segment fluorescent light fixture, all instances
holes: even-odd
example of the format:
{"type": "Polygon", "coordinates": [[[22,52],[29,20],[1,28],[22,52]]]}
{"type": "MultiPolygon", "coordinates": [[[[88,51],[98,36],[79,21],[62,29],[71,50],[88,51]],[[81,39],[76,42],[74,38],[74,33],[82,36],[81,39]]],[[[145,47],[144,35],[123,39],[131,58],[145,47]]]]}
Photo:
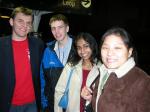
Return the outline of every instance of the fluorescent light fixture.
{"type": "Polygon", "coordinates": [[[6,19],[11,17],[7,16],[0,16],[0,17],[5,19],[6,17],[6,19]]]}

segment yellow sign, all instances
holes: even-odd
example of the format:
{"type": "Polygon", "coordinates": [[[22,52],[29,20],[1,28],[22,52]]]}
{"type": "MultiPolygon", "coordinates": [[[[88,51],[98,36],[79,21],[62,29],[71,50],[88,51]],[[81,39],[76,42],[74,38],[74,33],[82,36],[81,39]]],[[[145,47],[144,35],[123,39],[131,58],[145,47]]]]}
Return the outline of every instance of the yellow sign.
{"type": "Polygon", "coordinates": [[[89,8],[91,5],[91,0],[81,0],[81,3],[84,8],[89,8]]]}

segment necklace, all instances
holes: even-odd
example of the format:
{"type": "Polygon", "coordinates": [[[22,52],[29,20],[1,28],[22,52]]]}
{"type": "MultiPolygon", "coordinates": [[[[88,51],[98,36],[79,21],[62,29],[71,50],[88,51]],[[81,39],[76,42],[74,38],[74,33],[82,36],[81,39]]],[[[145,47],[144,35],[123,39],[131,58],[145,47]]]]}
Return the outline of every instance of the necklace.
{"type": "Polygon", "coordinates": [[[84,69],[89,70],[91,70],[93,66],[92,63],[83,63],[82,65],[84,69]]]}

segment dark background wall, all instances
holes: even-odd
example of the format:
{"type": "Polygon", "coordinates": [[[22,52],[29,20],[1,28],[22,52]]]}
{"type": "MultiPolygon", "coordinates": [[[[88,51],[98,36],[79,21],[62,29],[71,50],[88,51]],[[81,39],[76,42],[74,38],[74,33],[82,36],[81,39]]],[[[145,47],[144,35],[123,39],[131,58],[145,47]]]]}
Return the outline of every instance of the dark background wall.
{"type": "MultiPolygon", "coordinates": [[[[149,46],[150,38],[150,9],[147,2],[138,2],[138,1],[131,3],[131,1],[125,0],[92,0],[92,10],[83,13],[82,14],[80,10],[76,11],[68,9],[66,9],[62,11],[54,10],[56,8],[57,10],[57,4],[59,0],[44,0],[46,1],[38,0],[25,0],[27,1],[17,0],[12,1],[8,0],[4,1],[11,5],[8,6],[10,7],[14,7],[14,2],[16,6],[17,5],[23,4],[24,5],[30,7],[34,9],[51,11],[52,13],[42,15],[41,20],[38,31],[42,36],[41,38],[45,41],[45,43],[50,41],[54,39],[51,33],[49,25],[48,25],[50,17],[54,14],[58,13],[62,13],[66,15],[68,18],[70,25],[70,34],[75,35],[79,32],[84,31],[89,32],[94,35],[97,40],[98,43],[102,35],[106,30],[107,29],[113,26],[119,26],[123,27],[127,30],[128,30],[134,39],[135,45],[137,49],[138,53],[139,61],[139,66],[143,68],[145,70],[150,74],[150,48],[149,50],[150,44],[149,46]],[[32,5],[31,1],[35,2],[32,5]]],[[[11,29],[8,22],[8,19],[4,19],[6,20],[0,18],[0,35],[4,34],[9,34],[11,33],[11,29]]],[[[10,14],[11,10],[7,9],[6,13],[10,14]]]]}

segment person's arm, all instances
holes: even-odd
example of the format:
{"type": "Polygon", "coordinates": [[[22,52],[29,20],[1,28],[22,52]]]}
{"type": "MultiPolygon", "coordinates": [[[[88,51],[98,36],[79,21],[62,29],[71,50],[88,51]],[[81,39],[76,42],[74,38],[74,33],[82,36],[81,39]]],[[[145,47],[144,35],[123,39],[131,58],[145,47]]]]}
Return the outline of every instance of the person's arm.
{"type": "Polygon", "coordinates": [[[136,88],[139,90],[136,91],[137,97],[135,98],[137,98],[136,102],[137,108],[137,112],[150,112],[150,76],[149,78],[148,74],[143,74],[146,75],[147,79],[145,80],[144,78],[142,82],[141,80],[142,80],[141,78],[139,82],[138,83],[137,85],[136,83],[136,88]]]}
{"type": "Polygon", "coordinates": [[[59,107],[59,104],[58,106],[60,100],[63,95],[65,91],[68,79],[68,75],[70,71],[70,67],[68,65],[67,63],[63,70],[57,83],[55,89],[54,104],[54,111],[57,112],[62,112],[63,111],[61,107],[59,107]]]}
{"type": "Polygon", "coordinates": [[[44,53],[42,61],[40,68],[40,75],[41,89],[41,106],[43,111],[47,108],[48,104],[48,101],[45,95],[44,91],[45,87],[45,83],[44,72],[44,61],[46,57],[46,51],[44,51],[44,53]]]}

